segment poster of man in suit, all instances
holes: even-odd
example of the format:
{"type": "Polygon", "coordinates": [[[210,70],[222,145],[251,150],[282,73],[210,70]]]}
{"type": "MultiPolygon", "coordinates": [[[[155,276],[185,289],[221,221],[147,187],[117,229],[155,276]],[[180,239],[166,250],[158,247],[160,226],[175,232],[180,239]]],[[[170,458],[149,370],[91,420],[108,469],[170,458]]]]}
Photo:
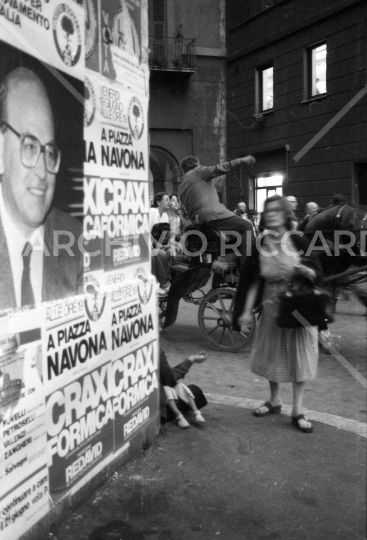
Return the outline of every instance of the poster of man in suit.
{"type": "Polygon", "coordinates": [[[77,295],[83,292],[83,257],[78,241],[82,232],[82,223],[76,218],[82,215],[83,194],[75,189],[83,174],[83,100],[77,101],[78,92],[83,97],[83,83],[65,74],[56,79],[54,71],[49,70],[36,59],[4,43],[0,43],[0,52],[4,61],[0,69],[0,261],[2,271],[0,277],[0,309],[10,309],[19,307],[37,305],[43,302],[77,295]],[[75,90],[73,96],[66,82],[75,90]],[[70,208],[73,212],[76,217],[70,216],[70,208]]]}

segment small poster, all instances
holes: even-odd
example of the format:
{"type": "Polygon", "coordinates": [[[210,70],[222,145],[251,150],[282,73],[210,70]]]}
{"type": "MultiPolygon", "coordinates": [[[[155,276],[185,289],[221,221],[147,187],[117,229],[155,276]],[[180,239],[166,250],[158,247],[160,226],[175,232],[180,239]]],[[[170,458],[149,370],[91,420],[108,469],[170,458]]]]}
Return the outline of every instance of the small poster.
{"type": "Polygon", "coordinates": [[[158,403],[157,394],[159,381],[158,364],[157,341],[154,341],[131,352],[120,359],[114,362],[114,367],[117,363],[124,378],[121,378],[121,384],[123,380],[123,391],[119,397],[119,407],[116,408],[115,421],[115,450],[117,450],[125,445],[127,441],[139,431],[150,421],[158,415],[158,403]]]}
{"type": "Polygon", "coordinates": [[[149,90],[148,41],[147,0],[102,0],[102,23],[103,27],[102,54],[102,74],[109,79],[118,81],[125,86],[138,91],[147,95],[149,90]]]}
{"type": "Polygon", "coordinates": [[[8,331],[9,319],[3,319],[0,328],[0,483],[1,487],[0,500],[0,535],[5,531],[7,540],[17,538],[19,528],[33,525],[49,511],[47,463],[45,417],[44,389],[42,373],[42,348],[39,329],[32,332],[32,328],[27,322],[37,320],[36,313],[33,317],[28,314],[17,316],[16,326],[23,329],[21,333],[13,334],[8,331]],[[33,336],[37,340],[23,344],[22,341],[28,341],[33,336]]]}
{"type": "Polygon", "coordinates": [[[68,492],[73,485],[79,481],[109,455],[113,451],[114,428],[114,397],[118,396],[112,370],[111,362],[107,362],[63,387],[56,390],[46,398],[46,413],[47,445],[50,489],[50,494],[54,504],[61,500],[68,492]]]}
{"type": "Polygon", "coordinates": [[[148,130],[148,99],[115,83],[111,83],[95,76],[88,71],[85,83],[85,100],[84,133],[86,144],[86,154],[85,173],[92,175],[109,176],[133,179],[148,182],[149,171],[148,130]]]}

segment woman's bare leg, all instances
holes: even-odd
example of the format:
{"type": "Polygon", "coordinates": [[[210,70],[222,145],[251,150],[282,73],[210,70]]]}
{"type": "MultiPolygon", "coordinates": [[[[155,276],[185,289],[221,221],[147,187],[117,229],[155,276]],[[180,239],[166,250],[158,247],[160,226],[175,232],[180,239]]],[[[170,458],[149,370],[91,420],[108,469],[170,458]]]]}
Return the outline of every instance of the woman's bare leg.
{"type": "MultiPolygon", "coordinates": [[[[303,400],[305,389],[305,382],[292,382],[293,390],[293,406],[291,414],[294,417],[299,416],[297,415],[303,414],[303,400]]],[[[302,419],[298,421],[300,428],[307,428],[312,427],[311,422],[302,419]]]]}
{"type": "MultiPolygon", "coordinates": [[[[280,388],[280,384],[276,382],[270,381],[269,380],[270,392],[270,399],[268,400],[270,404],[274,407],[281,405],[282,403],[280,388]]],[[[253,411],[261,414],[264,414],[268,412],[268,408],[264,406],[260,406],[253,411]]]]}

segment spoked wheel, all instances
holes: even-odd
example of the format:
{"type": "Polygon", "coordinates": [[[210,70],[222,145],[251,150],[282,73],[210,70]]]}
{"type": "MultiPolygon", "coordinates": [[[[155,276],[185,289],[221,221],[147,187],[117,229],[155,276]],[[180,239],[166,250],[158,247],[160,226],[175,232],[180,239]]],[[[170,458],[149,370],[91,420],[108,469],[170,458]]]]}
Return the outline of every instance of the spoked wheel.
{"type": "Polygon", "coordinates": [[[232,314],[235,294],[235,290],[231,288],[219,288],[210,291],[201,302],[198,313],[198,321],[201,332],[205,340],[215,349],[230,352],[235,352],[246,346],[250,341],[254,333],[256,324],[255,316],[253,314],[251,326],[245,331],[237,332],[232,330],[232,314]]]}

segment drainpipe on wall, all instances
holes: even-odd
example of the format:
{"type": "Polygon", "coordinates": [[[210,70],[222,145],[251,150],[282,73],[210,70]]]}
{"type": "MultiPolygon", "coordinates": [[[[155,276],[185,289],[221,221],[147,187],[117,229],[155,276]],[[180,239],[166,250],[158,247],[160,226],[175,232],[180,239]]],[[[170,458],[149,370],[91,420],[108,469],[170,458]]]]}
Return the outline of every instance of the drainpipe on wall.
{"type": "Polygon", "coordinates": [[[289,175],[289,158],[290,146],[289,144],[285,144],[286,156],[286,191],[285,196],[287,196],[290,194],[289,175]]]}

